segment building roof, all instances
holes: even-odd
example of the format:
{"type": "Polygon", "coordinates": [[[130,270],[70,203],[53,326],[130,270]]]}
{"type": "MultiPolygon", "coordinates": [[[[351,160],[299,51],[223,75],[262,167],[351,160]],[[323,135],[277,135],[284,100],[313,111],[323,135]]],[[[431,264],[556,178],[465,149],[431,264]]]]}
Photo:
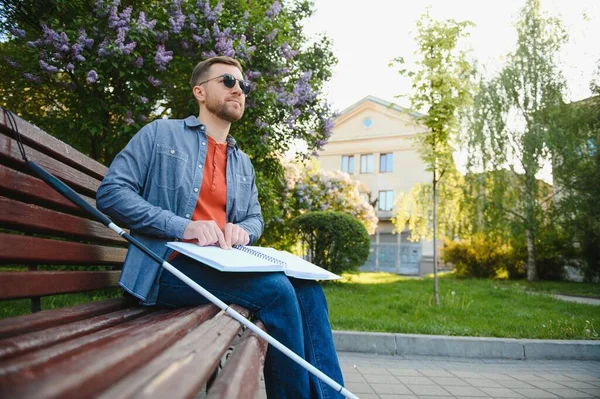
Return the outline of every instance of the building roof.
{"type": "Polygon", "coordinates": [[[402,113],[410,115],[416,118],[420,118],[425,115],[398,105],[394,103],[384,100],[374,96],[368,95],[352,105],[343,110],[337,117],[336,120],[344,115],[349,113],[361,105],[366,102],[371,102],[402,113]]]}

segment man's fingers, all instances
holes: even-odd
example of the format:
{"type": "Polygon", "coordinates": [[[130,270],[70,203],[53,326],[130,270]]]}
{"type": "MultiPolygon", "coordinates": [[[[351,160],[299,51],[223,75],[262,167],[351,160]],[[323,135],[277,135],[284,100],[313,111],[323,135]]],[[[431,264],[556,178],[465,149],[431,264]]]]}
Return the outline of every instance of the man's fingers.
{"type": "Polygon", "coordinates": [[[217,240],[214,242],[218,242],[221,248],[226,249],[230,249],[231,245],[227,242],[225,237],[223,233],[218,227],[215,222],[214,227],[214,231],[216,235],[217,240]]]}

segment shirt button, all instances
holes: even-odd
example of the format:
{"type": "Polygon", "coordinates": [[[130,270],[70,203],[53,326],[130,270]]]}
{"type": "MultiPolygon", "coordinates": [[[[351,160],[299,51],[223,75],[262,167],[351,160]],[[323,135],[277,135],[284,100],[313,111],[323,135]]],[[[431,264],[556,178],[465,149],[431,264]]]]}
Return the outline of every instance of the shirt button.
{"type": "Polygon", "coordinates": [[[245,183],[246,179],[245,177],[241,179],[243,180],[241,181],[244,181],[245,183]]]}
{"type": "Polygon", "coordinates": [[[204,166],[201,164],[199,164],[198,167],[201,168],[204,166]]]}
{"type": "Polygon", "coordinates": [[[185,216],[186,218],[190,218],[190,214],[186,214],[185,216]]]}
{"type": "Polygon", "coordinates": [[[203,141],[201,144],[204,146],[206,145],[206,142],[203,141]]]}
{"type": "Polygon", "coordinates": [[[172,154],[175,154],[175,150],[170,150],[171,155],[172,154]]]}
{"type": "Polygon", "coordinates": [[[194,192],[198,192],[199,191],[198,188],[194,188],[194,192]]]}

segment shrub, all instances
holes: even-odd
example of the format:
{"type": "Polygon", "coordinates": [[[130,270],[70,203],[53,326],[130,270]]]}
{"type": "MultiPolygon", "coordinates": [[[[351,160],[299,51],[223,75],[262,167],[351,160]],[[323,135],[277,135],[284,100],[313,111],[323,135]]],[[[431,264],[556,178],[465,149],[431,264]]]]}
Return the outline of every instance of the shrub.
{"type": "Polygon", "coordinates": [[[524,263],[515,256],[515,252],[511,246],[498,240],[491,240],[481,233],[468,240],[464,240],[460,242],[450,241],[446,241],[443,249],[442,256],[443,261],[454,265],[455,274],[459,277],[464,278],[468,277],[489,278],[493,278],[497,277],[503,273],[508,273],[508,277],[512,279],[516,278],[520,278],[524,276],[524,263]]]}
{"type": "Polygon", "coordinates": [[[370,248],[370,239],[366,229],[362,223],[354,217],[346,213],[329,211],[314,211],[302,215],[295,218],[292,223],[293,228],[297,229],[303,244],[307,246],[312,262],[334,273],[338,273],[355,270],[366,262],[370,248]]]}

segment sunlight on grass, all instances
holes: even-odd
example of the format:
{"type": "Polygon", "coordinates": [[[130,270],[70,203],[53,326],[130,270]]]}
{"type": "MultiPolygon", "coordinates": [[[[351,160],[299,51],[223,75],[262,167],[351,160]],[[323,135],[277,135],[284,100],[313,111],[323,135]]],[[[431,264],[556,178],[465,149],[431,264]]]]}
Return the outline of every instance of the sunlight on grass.
{"type": "Polygon", "coordinates": [[[390,273],[379,272],[379,273],[342,273],[343,280],[339,281],[342,283],[361,284],[381,284],[392,283],[412,279],[408,277],[405,277],[390,273]]]}

